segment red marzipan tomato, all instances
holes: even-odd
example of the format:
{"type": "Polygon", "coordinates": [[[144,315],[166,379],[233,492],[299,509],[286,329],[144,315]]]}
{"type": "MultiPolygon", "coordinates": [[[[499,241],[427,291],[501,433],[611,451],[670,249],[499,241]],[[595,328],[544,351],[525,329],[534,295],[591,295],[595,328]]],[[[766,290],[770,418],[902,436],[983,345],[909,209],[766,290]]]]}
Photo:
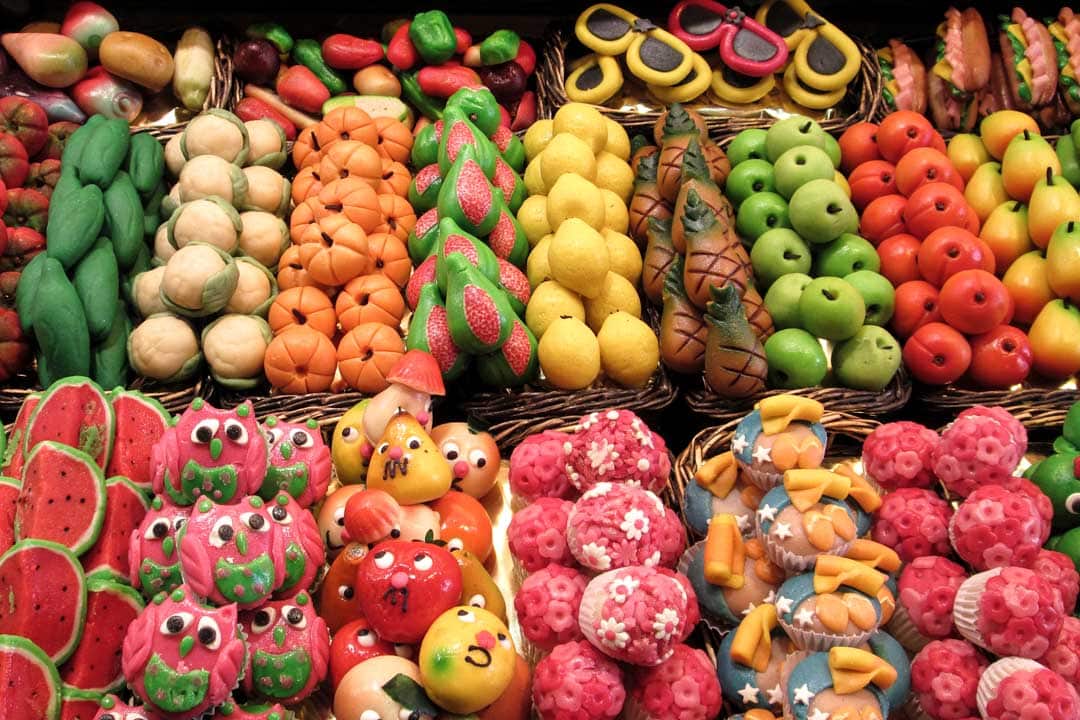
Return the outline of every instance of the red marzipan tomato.
{"type": "Polygon", "coordinates": [[[952,185],[938,182],[925,184],[917,188],[909,197],[903,216],[908,232],[920,239],[926,237],[936,229],[947,226],[967,227],[974,212],[964,197],[962,192],[952,185]]]}
{"type": "Polygon", "coordinates": [[[964,228],[947,226],[935,230],[924,239],[920,248],[918,258],[919,269],[924,279],[940,288],[949,277],[963,270],[980,269],[992,272],[995,263],[993,253],[983,240],[964,228]]]}
{"type": "Polygon", "coordinates": [[[860,222],[860,234],[875,246],[887,237],[907,232],[903,218],[903,213],[909,201],[901,195],[895,194],[882,196],[874,200],[863,210],[860,222]]]}
{"type": "Polygon", "coordinates": [[[895,173],[896,169],[891,162],[878,159],[865,162],[856,167],[850,174],[848,180],[853,204],[861,211],[875,199],[882,196],[897,193],[895,173]]]}
{"type": "Polygon", "coordinates": [[[965,373],[970,365],[972,352],[967,340],[956,330],[942,323],[935,322],[923,325],[908,339],[903,348],[903,361],[916,379],[924,383],[934,385],[945,385],[956,381],[965,373]]]}
{"type": "Polygon", "coordinates": [[[841,152],[841,169],[846,173],[850,173],[859,165],[868,161],[881,158],[876,138],[878,125],[864,121],[855,124],[844,131],[838,140],[841,152]]]}
{"type": "Polygon", "coordinates": [[[975,335],[987,332],[1004,321],[1008,313],[1010,300],[1008,291],[999,279],[991,273],[981,269],[971,269],[958,272],[949,277],[942,286],[939,298],[942,316],[946,323],[965,334],[975,335]]]}
{"type": "Polygon", "coordinates": [[[880,261],[880,273],[888,279],[896,287],[906,282],[921,279],[917,260],[921,242],[912,235],[905,233],[901,233],[885,239],[877,247],[877,251],[880,261]]]}
{"type": "Polygon", "coordinates": [[[910,111],[897,111],[889,115],[880,123],[877,133],[877,144],[882,157],[895,164],[907,153],[918,147],[936,147],[943,152],[946,148],[943,140],[924,115],[910,111]]]}
{"type": "Polygon", "coordinates": [[[334,634],[330,649],[330,677],[332,686],[335,690],[347,672],[352,668],[365,660],[375,657],[394,654],[395,650],[393,644],[381,639],[369,626],[367,620],[361,617],[346,624],[334,634]]]}
{"type": "Polygon", "coordinates": [[[1006,388],[1024,381],[1031,372],[1033,353],[1028,337],[1021,329],[1008,325],[1002,324],[984,334],[971,338],[972,359],[969,371],[970,378],[979,386],[989,388],[1006,388]]]}
{"type": "Polygon", "coordinates": [[[902,339],[909,337],[920,327],[926,324],[941,321],[938,289],[923,280],[912,280],[899,285],[895,292],[895,308],[891,323],[891,327],[896,335],[902,339]]]}
{"type": "Polygon", "coordinates": [[[896,187],[901,194],[908,196],[917,188],[927,183],[940,182],[950,184],[962,192],[965,186],[963,179],[945,154],[933,148],[925,147],[915,149],[904,155],[896,165],[896,187]]]}

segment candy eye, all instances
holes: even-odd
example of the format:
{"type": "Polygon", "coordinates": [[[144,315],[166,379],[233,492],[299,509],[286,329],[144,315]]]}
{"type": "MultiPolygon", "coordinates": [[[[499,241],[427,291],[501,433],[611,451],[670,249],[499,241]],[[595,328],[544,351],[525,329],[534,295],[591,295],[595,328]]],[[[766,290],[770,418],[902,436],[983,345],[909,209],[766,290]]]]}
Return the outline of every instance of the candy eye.
{"type": "MultiPolygon", "coordinates": [[[[125,720],[148,720],[144,714],[138,712],[134,712],[126,715],[125,720]]],[[[102,716],[103,719],[107,716],[102,716]]]]}
{"type": "Polygon", "coordinates": [[[355,592],[352,586],[344,585],[340,585],[337,590],[339,597],[343,600],[352,600],[355,595],[355,592]]]}
{"type": "Polygon", "coordinates": [[[173,524],[174,530],[179,531],[187,522],[187,518],[182,516],[174,518],[173,524]]]}
{"type": "Polygon", "coordinates": [[[501,646],[507,649],[511,649],[512,645],[509,637],[502,633],[498,633],[497,636],[498,641],[501,646]]]}
{"type": "Polygon", "coordinates": [[[171,528],[169,522],[163,519],[159,519],[153,523],[150,527],[148,527],[143,537],[148,540],[160,540],[167,536],[171,528]]]}
{"type": "Polygon", "coordinates": [[[221,635],[216,621],[210,617],[202,617],[199,621],[198,625],[197,636],[200,643],[210,650],[216,650],[220,647],[221,641],[221,635]]]}
{"type": "Polygon", "coordinates": [[[264,533],[269,531],[269,525],[264,517],[260,513],[250,512],[240,514],[240,520],[252,530],[256,532],[264,533]]]}
{"type": "Polygon", "coordinates": [[[460,621],[467,623],[473,623],[476,621],[476,617],[473,612],[462,609],[457,611],[457,616],[460,621]]]}
{"type": "Polygon", "coordinates": [[[360,434],[357,428],[350,426],[343,429],[341,436],[342,440],[348,443],[353,443],[360,439],[360,434]]]}
{"type": "Polygon", "coordinates": [[[191,624],[194,619],[192,613],[181,612],[169,616],[162,624],[159,629],[162,635],[177,635],[185,631],[191,624]]]}
{"type": "Polygon", "coordinates": [[[260,634],[266,631],[274,624],[276,617],[276,610],[271,607],[266,607],[258,610],[254,615],[251,626],[253,633],[260,634]]]}
{"type": "Polygon", "coordinates": [[[197,424],[193,429],[190,438],[193,443],[202,444],[208,444],[216,434],[221,425],[217,419],[204,419],[197,424]]]}
{"type": "Polygon", "coordinates": [[[313,439],[308,432],[302,430],[298,430],[293,432],[290,438],[291,442],[298,448],[304,448],[312,446],[314,443],[313,439]]]}
{"type": "Polygon", "coordinates": [[[234,530],[231,517],[221,517],[214,525],[211,531],[209,541],[212,546],[216,548],[220,548],[233,539],[234,534],[234,530]]]}
{"type": "Polygon", "coordinates": [[[376,567],[382,570],[386,570],[392,566],[394,562],[394,556],[390,551],[385,550],[377,552],[374,556],[374,563],[376,567]]]}
{"type": "Polygon", "coordinates": [[[418,553],[414,558],[414,566],[418,571],[423,572],[430,571],[433,566],[433,560],[431,556],[425,553],[418,553]]]}
{"type": "Polygon", "coordinates": [[[378,712],[374,710],[369,709],[363,711],[360,716],[358,720],[381,720],[381,717],[378,712]]]}
{"type": "Polygon", "coordinates": [[[1080,514],[1080,493],[1072,493],[1066,498],[1065,505],[1067,511],[1072,514],[1080,514]]]}
{"type": "Polygon", "coordinates": [[[280,441],[280,440],[283,435],[283,431],[279,428],[272,428],[266,430],[266,434],[270,443],[271,444],[275,444],[280,441]]]}
{"type": "Polygon", "coordinates": [[[416,436],[410,436],[407,440],[407,446],[409,449],[416,450],[420,448],[422,443],[420,438],[416,436]]]}
{"type": "Polygon", "coordinates": [[[232,442],[238,445],[246,445],[248,441],[248,433],[246,428],[238,421],[233,419],[225,420],[225,434],[232,442]]]}
{"type": "Polygon", "coordinates": [[[391,530],[389,534],[391,538],[395,539],[399,539],[401,535],[400,529],[395,527],[391,530]]]}
{"type": "Polygon", "coordinates": [[[484,468],[487,464],[488,460],[486,454],[483,450],[475,449],[469,453],[469,463],[478,468],[484,468]]]}
{"type": "Polygon", "coordinates": [[[443,444],[441,449],[444,456],[447,460],[456,461],[460,454],[460,450],[457,444],[452,441],[448,441],[443,444]]]}
{"type": "Polygon", "coordinates": [[[476,607],[483,609],[486,608],[486,600],[482,594],[476,594],[470,597],[467,604],[471,606],[476,607]]]}
{"type": "Polygon", "coordinates": [[[459,538],[453,538],[448,541],[447,545],[447,549],[451,552],[460,551],[464,550],[464,546],[463,541],[459,538]]]}
{"type": "Polygon", "coordinates": [[[335,510],[334,515],[334,519],[335,523],[339,526],[344,527],[344,506],[335,510]]]}
{"type": "Polygon", "coordinates": [[[285,525],[291,524],[292,520],[291,516],[285,507],[280,505],[276,505],[271,508],[270,513],[271,518],[280,524],[285,525]]]}
{"type": "Polygon", "coordinates": [[[295,606],[284,606],[282,614],[288,624],[298,629],[304,629],[307,625],[306,617],[301,609],[295,606]]]}
{"type": "Polygon", "coordinates": [[[358,644],[363,647],[368,648],[374,647],[378,641],[377,635],[372,631],[366,628],[362,628],[357,631],[356,636],[358,644]]]}
{"type": "Polygon", "coordinates": [[[379,445],[378,450],[379,454],[384,454],[388,451],[389,447],[389,442],[384,442],[379,445]]]}

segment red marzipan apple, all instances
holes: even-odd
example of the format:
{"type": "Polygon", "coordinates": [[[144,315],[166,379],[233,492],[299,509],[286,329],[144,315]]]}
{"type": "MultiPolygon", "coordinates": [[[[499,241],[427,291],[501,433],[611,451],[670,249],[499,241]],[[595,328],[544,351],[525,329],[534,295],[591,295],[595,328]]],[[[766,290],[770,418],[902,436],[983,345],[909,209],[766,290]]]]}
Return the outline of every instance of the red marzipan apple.
{"type": "Polygon", "coordinates": [[[907,232],[903,218],[903,214],[909,200],[898,194],[892,194],[879,197],[868,204],[862,213],[860,221],[860,235],[875,245],[890,236],[907,232]]]}
{"type": "Polygon", "coordinates": [[[903,349],[903,360],[914,377],[923,383],[935,385],[945,385],[956,381],[965,373],[970,365],[972,352],[967,340],[956,330],[942,323],[929,323],[919,328],[906,342],[903,349]]]}
{"type": "Polygon", "coordinates": [[[898,111],[890,114],[880,123],[877,133],[877,144],[883,158],[895,164],[899,159],[912,150],[921,147],[934,147],[945,153],[946,147],[944,141],[924,115],[910,111],[898,111]]]}
{"type": "Polygon", "coordinates": [[[848,178],[852,202],[861,211],[876,198],[891,194],[897,194],[895,173],[896,169],[891,163],[879,159],[865,162],[856,167],[850,174],[848,178]]]}
{"type": "Polygon", "coordinates": [[[895,307],[891,322],[891,326],[895,334],[902,339],[909,337],[919,328],[926,324],[941,321],[939,302],[939,291],[933,285],[921,280],[914,280],[903,283],[896,288],[894,301],[895,307]]]}
{"type": "Polygon", "coordinates": [[[912,192],[903,213],[903,217],[909,232],[918,238],[924,238],[936,229],[948,226],[968,227],[974,211],[967,202],[962,192],[948,183],[935,182],[922,185],[912,192]]]}
{"type": "Polygon", "coordinates": [[[841,168],[843,172],[850,173],[858,166],[872,160],[880,159],[881,155],[877,143],[876,136],[878,125],[864,121],[855,124],[844,131],[838,140],[841,152],[841,168]]]}
{"type": "Polygon", "coordinates": [[[919,187],[927,183],[940,182],[950,184],[962,192],[965,186],[963,179],[945,154],[933,148],[926,147],[913,150],[902,157],[896,166],[896,186],[901,195],[909,196],[919,187]]]}
{"type": "Polygon", "coordinates": [[[976,335],[987,332],[1004,321],[1008,313],[1010,299],[1008,291],[999,279],[991,273],[981,269],[970,269],[958,272],[950,276],[944,283],[940,292],[939,301],[942,316],[946,323],[965,334],[976,335]]]}
{"type": "Polygon", "coordinates": [[[919,270],[925,280],[940,288],[949,277],[963,270],[980,269],[992,272],[994,267],[994,256],[986,243],[972,233],[960,227],[947,226],[936,230],[925,238],[919,250],[918,261],[919,270]]]}
{"type": "Polygon", "coordinates": [[[878,245],[877,250],[880,261],[880,273],[888,279],[896,287],[906,282],[922,278],[918,268],[918,254],[921,244],[919,240],[907,233],[901,233],[885,239],[878,245]]]}
{"type": "Polygon", "coordinates": [[[1002,324],[981,335],[971,338],[972,358],[968,376],[979,386],[989,388],[1006,388],[1024,381],[1030,373],[1033,359],[1033,352],[1027,336],[1021,329],[1008,325],[1002,324]]]}

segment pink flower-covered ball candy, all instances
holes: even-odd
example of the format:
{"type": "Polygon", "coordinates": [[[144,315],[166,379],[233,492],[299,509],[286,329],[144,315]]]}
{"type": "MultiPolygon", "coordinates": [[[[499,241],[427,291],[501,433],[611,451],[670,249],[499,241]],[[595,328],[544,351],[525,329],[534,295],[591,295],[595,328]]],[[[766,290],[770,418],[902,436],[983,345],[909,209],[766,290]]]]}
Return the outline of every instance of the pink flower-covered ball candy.
{"type": "Polygon", "coordinates": [[[966,580],[958,590],[954,605],[954,621],[958,630],[965,638],[999,656],[1014,656],[1033,659],[1043,656],[1057,641],[1065,615],[1059,592],[1048,582],[1029,569],[1018,567],[1004,567],[977,574],[966,580]]]}
{"type": "Polygon", "coordinates": [[[1039,659],[1040,663],[1060,674],[1080,692],[1080,619],[1069,615],[1064,620],[1057,642],[1044,656],[1039,659]]]}
{"type": "Polygon", "coordinates": [[[722,707],[721,690],[716,671],[703,651],[679,643],[669,659],[654,667],[641,669],[635,673],[631,699],[650,717],[677,720],[712,720],[718,716],[722,707]]]}
{"type": "Polygon", "coordinates": [[[913,487],[929,488],[934,479],[931,464],[931,456],[940,439],[937,433],[921,424],[907,421],[880,424],[864,441],[862,456],[867,475],[885,490],[913,487]]]}
{"type": "Polygon", "coordinates": [[[665,516],[658,528],[658,541],[661,554],[660,565],[667,567],[674,567],[687,547],[687,535],[685,527],[676,512],[669,507],[665,507],[665,516]]]}
{"type": "Polygon", "coordinates": [[[1012,475],[1027,449],[1027,432],[1018,421],[1001,408],[977,406],[961,412],[957,419],[945,430],[932,454],[932,467],[934,473],[954,495],[965,497],[977,488],[986,485],[1012,485],[1012,475]]]}
{"type": "Polygon", "coordinates": [[[945,638],[953,633],[953,609],[956,592],[967,577],[967,573],[963,567],[943,557],[935,556],[924,556],[913,560],[905,566],[898,580],[899,601],[906,611],[917,631],[926,638],[945,638]]]}
{"type": "Polygon", "coordinates": [[[566,530],[573,504],[568,501],[555,498],[539,498],[537,501],[514,514],[507,531],[510,551],[528,573],[537,571],[552,563],[563,565],[574,565],[574,560],[566,540],[566,530]]]}
{"type": "Polygon", "coordinates": [[[875,514],[871,533],[874,540],[895,550],[905,563],[922,556],[949,554],[950,548],[948,528],[953,512],[949,504],[939,496],[927,489],[909,487],[890,492],[883,497],[881,506],[875,514]]]}
{"type": "Polygon", "coordinates": [[[673,653],[675,646],[684,640],[689,630],[687,612],[688,605],[694,598],[688,598],[684,585],[668,573],[663,573],[652,567],[636,566],[609,571],[594,578],[586,588],[580,607],[579,622],[585,638],[601,651],[616,660],[642,666],[655,666],[669,658],[673,653]]]}
{"type": "Polygon", "coordinates": [[[583,638],[578,622],[580,602],[589,579],[577,569],[552,564],[530,575],[523,583],[514,601],[515,608],[524,636],[535,645],[545,650],[551,650],[554,646],[583,638]]]}
{"type": "Polygon", "coordinates": [[[978,701],[981,717],[985,720],[1073,720],[1080,717],[1080,697],[1070,683],[1058,673],[1033,661],[1027,661],[1016,658],[1005,658],[991,665],[980,680],[978,691],[978,701]]]}
{"type": "Polygon", "coordinates": [[[976,693],[980,676],[988,665],[988,661],[976,647],[963,640],[948,639],[934,641],[925,646],[913,659],[911,667],[911,687],[924,713],[934,720],[959,720],[970,717],[977,717],[976,693]]]}
{"type": "MultiPolygon", "coordinates": [[[[671,542],[670,537],[665,537],[669,521],[666,508],[655,494],[636,486],[604,482],[594,486],[579,498],[570,514],[567,530],[567,541],[573,557],[587,569],[599,572],[636,565],[656,566],[663,561],[662,542],[671,542]]],[[[668,558],[673,565],[678,557],[677,553],[667,553],[668,558]]]]}
{"type": "Polygon", "coordinates": [[[543,497],[565,498],[569,496],[573,490],[567,472],[567,457],[573,446],[571,434],[555,431],[545,431],[528,436],[512,453],[509,466],[509,483],[513,493],[530,501],[543,497]]]}
{"type": "Polygon", "coordinates": [[[618,665],[585,641],[577,641],[560,645],[538,663],[533,673],[532,694],[534,707],[542,720],[603,720],[617,717],[621,711],[625,701],[622,673],[618,665]]]}
{"type": "Polygon", "coordinates": [[[1060,552],[1044,549],[1040,549],[1031,567],[1036,574],[1045,579],[1061,593],[1064,611],[1070,615],[1074,610],[1080,590],[1080,577],[1071,559],[1066,555],[1060,552]]]}
{"type": "Polygon", "coordinates": [[[1053,508],[1047,499],[1045,506],[1027,492],[1030,481],[1017,479],[1017,483],[1011,490],[999,485],[986,485],[970,493],[954,514],[949,529],[950,538],[957,554],[977,571],[1009,565],[1030,567],[1049,536],[1053,508]]]}
{"type": "Polygon", "coordinates": [[[653,492],[660,492],[668,485],[671,466],[665,441],[632,412],[625,410],[608,410],[585,415],[579,421],[573,443],[573,450],[569,457],[570,482],[583,492],[602,482],[623,483],[638,485],[653,492]]]}

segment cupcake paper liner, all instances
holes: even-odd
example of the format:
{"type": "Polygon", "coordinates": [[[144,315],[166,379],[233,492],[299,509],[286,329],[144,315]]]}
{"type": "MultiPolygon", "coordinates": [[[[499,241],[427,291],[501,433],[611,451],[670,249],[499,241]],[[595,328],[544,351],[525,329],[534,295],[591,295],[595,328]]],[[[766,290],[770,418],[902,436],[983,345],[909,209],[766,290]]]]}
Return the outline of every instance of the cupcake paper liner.
{"type": "Polygon", "coordinates": [[[798,554],[787,550],[770,540],[767,536],[763,536],[766,553],[772,562],[786,571],[789,576],[800,574],[812,570],[819,555],[825,554],[843,556],[847,553],[852,543],[843,543],[831,551],[808,556],[798,554]]]}
{"type": "Polygon", "coordinates": [[[1016,671],[1034,671],[1046,669],[1042,664],[1030,659],[1015,657],[1007,657],[992,663],[982,674],[979,681],[976,694],[977,706],[982,717],[987,717],[987,705],[995,696],[999,685],[1007,677],[1016,671]]]}
{"type": "Polygon", "coordinates": [[[955,597],[953,613],[955,627],[963,637],[981,648],[989,650],[977,626],[979,615],[979,601],[985,589],[987,582],[1001,572],[1003,568],[995,568],[972,576],[963,582],[958,589],[955,597]]]}
{"type": "Polygon", "coordinates": [[[888,632],[910,653],[916,653],[923,649],[931,640],[923,635],[916,627],[903,603],[897,602],[892,617],[885,627],[888,632]]]}
{"type": "Polygon", "coordinates": [[[851,635],[840,635],[799,629],[780,618],[779,624],[799,649],[817,652],[825,652],[834,647],[855,647],[866,643],[874,631],[868,631],[851,635]]]}
{"type": "Polygon", "coordinates": [[[783,484],[783,473],[762,470],[738,463],[751,483],[763,491],[767,492],[775,487],[783,484]]]}
{"type": "Polygon", "coordinates": [[[897,711],[901,717],[905,717],[909,720],[934,720],[923,709],[916,693],[911,692],[907,700],[897,711]]]}

